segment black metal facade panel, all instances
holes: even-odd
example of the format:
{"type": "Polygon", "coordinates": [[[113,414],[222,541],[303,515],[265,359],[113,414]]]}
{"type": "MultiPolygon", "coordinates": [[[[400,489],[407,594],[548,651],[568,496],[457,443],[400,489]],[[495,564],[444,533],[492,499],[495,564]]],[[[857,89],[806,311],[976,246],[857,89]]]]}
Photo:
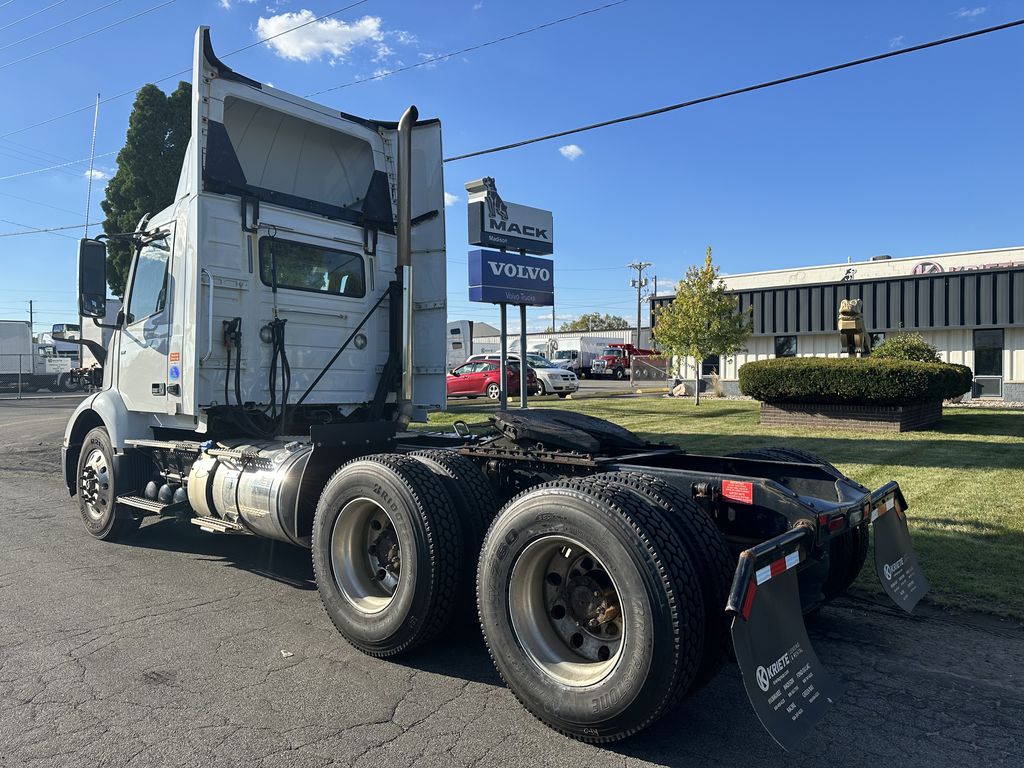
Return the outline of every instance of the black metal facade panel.
{"type": "MultiPolygon", "coordinates": [[[[992,270],[970,270],[928,275],[798,286],[774,287],[737,292],[739,309],[750,317],[754,336],[772,336],[835,331],[839,305],[843,298],[860,298],[864,304],[865,326],[871,332],[889,332],[899,330],[927,330],[949,328],[1024,326],[1024,268],[992,270]]],[[[670,296],[650,300],[655,317],[658,308],[672,302],[670,296]]]]}

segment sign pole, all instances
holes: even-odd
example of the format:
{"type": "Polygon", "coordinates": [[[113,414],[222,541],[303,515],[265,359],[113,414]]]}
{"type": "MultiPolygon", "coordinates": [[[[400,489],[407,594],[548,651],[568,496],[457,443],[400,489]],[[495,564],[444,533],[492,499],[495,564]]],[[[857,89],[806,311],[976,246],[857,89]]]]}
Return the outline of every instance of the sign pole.
{"type": "Polygon", "coordinates": [[[500,362],[499,366],[500,388],[499,406],[501,410],[506,410],[508,394],[507,389],[507,304],[503,302],[500,306],[500,362]]]}
{"type": "Polygon", "coordinates": [[[520,346],[520,409],[527,409],[528,389],[527,373],[528,371],[527,348],[526,311],[526,304],[520,304],[520,346]]]}

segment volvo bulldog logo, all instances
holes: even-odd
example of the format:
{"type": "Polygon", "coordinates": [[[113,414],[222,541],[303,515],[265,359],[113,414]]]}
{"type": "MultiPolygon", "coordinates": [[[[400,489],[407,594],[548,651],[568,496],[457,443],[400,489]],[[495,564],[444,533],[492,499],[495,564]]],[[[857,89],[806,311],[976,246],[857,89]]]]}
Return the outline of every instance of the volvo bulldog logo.
{"type": "Polygon", "coordinates": [[[488,218],[499,218],[506,221],[509,219],[507,206],[498,193],[496,187],[496,183],[493,177],[485,177],[482,181],[486,193],[485,202],[487,209],[488,218]]]}
{"type": "Polygon", "coordinates": [[[758,666],[755,673],[757,683],[759,688],[764,692],[768,691],[770,684],[769,676],[764,666],[758,666]]]}
{"type": "Polygon", "coordinates": [[[912,270],[912,274],[917,275],[937,274],[943,272],[943,268],[939,263],[928,261],[924,261],[915,265],[912,270]]]}

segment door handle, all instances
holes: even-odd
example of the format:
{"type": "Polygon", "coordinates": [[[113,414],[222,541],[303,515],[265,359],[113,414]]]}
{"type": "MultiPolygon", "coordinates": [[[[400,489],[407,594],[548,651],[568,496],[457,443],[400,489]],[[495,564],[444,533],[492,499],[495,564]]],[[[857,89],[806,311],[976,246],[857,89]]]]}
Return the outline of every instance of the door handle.
{"type": "Polygon", "coordinates": [[[151,383],[151,394],[154,396],[165,396],[165,384],[161,382],[162,383],[151,383]]]}

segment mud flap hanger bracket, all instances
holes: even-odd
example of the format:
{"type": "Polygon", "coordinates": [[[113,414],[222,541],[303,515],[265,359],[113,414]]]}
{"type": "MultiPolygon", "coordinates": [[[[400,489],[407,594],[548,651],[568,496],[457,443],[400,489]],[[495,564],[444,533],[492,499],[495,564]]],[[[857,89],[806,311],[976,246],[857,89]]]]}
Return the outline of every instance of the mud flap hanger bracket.
{"type": "Polygon", "coordinates": [[[815,727],[841,693],[841,687],[827,672],[812,648],[804,625],[796,573],[797,568],[814,544],[816,532],[812,524],[802,524],[741,553],[726,608],[733,616],[731,632],[745,690],[758,718],[769,733],[784,749],[790,750],[815,727]]]}

